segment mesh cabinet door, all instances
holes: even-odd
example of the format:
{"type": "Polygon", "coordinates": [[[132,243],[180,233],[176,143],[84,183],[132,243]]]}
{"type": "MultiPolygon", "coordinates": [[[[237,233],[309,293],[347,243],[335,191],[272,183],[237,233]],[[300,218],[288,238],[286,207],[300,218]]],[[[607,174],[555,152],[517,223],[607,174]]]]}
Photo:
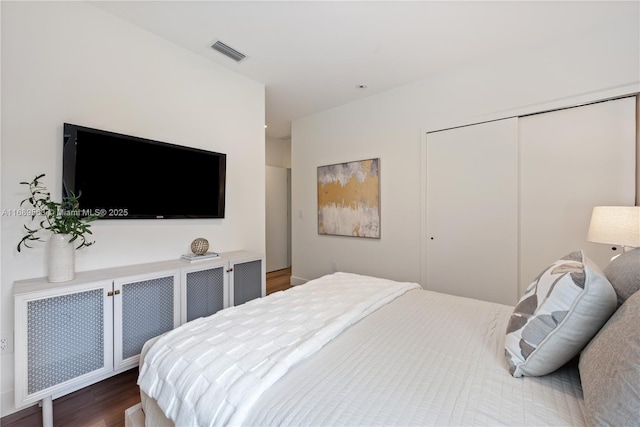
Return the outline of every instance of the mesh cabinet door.
{"type": "Polygon", "coordinates": [[[120,282],[116,281],[114,288],[117,297],[115,301],[114,314],[114,327],[115,369],[120,369],[131,366],[135,366],[138,362],[140,353],[145,342],[150,339],[173,329],[178,323],[179,316],[177,304],[178,273],[142,279],[134,281],[120,282]]]}
{"type": "Polygon", "coordinates": [[[256,260],[254,261],[237,263],[232,265],[233,283],[233,303],[237,306],[253,299],[262,297],[262,260],[256,260]]]}
{"type": "Polygon", "coordinates": [[[185,276],[186,294],[186,317],[183,321],[190,321],[200,317],[210,316],[225,307],[225,266],[220,266],[202,270],[187,272],[185,276]]]}
{"type": "Polygon", "coordinates": [[[33,402],[60,391],[76,389],[78,383],[93,377],[99,377],[112,369],[111,364],[110,322],[111,318],[111,303],[106,298],[107,290],[112,286],[108,284],[89,285],[84,289],[66,293],[46,291],[49,295],[34,298],[29,296],[16,298],[16,405],[22,405],[33,402]]]}

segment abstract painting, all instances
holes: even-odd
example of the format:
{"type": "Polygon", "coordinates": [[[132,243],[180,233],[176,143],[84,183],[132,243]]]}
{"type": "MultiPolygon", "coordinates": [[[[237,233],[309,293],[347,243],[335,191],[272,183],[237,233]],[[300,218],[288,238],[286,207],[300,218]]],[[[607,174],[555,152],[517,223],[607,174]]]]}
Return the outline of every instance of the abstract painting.
{"type": "Polygon", "coordinates": [[[318,197],[318,234],[333,235],[373,238],[380,238],[380,184],[379,159],[376,158],[318,167],[317,175],[318,197]]]}

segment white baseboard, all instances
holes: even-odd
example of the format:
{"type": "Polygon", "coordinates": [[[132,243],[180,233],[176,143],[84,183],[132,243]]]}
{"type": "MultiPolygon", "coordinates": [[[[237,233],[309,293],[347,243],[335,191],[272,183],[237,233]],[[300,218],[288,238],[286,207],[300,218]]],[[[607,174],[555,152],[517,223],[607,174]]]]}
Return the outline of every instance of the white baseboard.
{"type": "Polygon", "coordinates": [[[38,402],[19,408],[15,408],[14,393],[14,389],[3,392],[0,396],[0,409],[1,407],[0,417],[4,417],[6,416],[27,408],[31,406],[38,405],[38,402]]]}
{"type": "Polygon", "coordinates": [[[294,276],[291,276],[290,279],[290,283],[292,286],[296,286],[304,284],[309,280],[298,277],[294,276]]]}

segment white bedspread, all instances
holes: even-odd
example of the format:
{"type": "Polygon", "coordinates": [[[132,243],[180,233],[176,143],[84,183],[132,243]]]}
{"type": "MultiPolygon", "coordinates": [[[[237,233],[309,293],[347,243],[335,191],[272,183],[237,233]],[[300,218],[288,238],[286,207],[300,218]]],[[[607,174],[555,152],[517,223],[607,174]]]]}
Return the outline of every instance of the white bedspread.
{"type": "Polygon", "coordinates": [[[278,380],[294,365],[317,351],[351,325],[408,291],[419,288],[418,284],[398,282],[346,273],[336,273],[295,288],[224,310],[210,317],[194,320],[162,336],[147,352],[140,370],[139,384],[142,391],[156,400],[164,413],[178,425],[237,425],[242,423],[254,404],[267,389],[278,380]]]}
{"type": "Polygon", "coordinates": [[[504,354],[505,329],[513,307],[422,290],[408,292],[351,327],[313,356],[301,362],[259,399],[244,424],[250,426],[552,426],[585,426],[582,392],[577,367],[571,366],[542,377],[513,378],[509,373],[504,354]]]}

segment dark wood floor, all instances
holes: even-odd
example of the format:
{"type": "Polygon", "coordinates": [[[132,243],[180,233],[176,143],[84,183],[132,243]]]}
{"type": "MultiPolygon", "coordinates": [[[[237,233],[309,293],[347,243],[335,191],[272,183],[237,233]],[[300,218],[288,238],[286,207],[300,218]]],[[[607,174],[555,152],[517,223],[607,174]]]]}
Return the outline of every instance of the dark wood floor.
{"type": "MultiPolygon", "coordinates": [[[[69,427],[124,427],[124,410],[140,402],[139,390],[137,385],[138,367],[125,372],[60,398],[53,401],[54,426],[69,427]]],[[[39,406],[33,406],[0,419],[0,426],[5,427],[38,427],[42,425],[41,410],[39,406]]],[[[267,273],[267,294],[290,288],[291,267],[283,270],[267,273]]]]}
{"type": "MultiPolygon", "coordinates": [[[[135,368],[57,399],[53,403],[54,426],[93,427],[124,427],[124,410],[140,402],[139,390],[136,384],[139,368],[135,368]]],[[[36,405],[2,418],[0,424],[4,427],[31,427],[42,426],[41,408],[36,405]]]]}

